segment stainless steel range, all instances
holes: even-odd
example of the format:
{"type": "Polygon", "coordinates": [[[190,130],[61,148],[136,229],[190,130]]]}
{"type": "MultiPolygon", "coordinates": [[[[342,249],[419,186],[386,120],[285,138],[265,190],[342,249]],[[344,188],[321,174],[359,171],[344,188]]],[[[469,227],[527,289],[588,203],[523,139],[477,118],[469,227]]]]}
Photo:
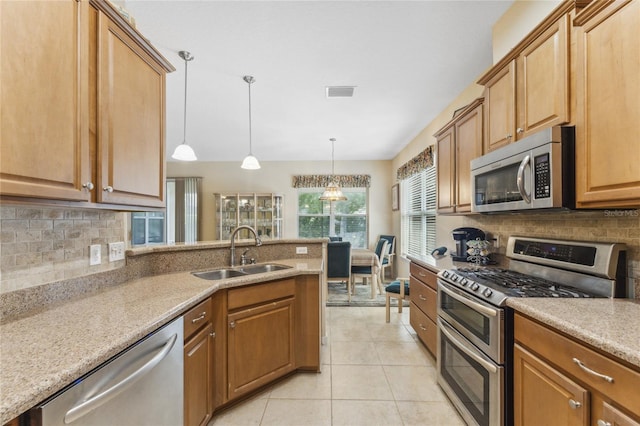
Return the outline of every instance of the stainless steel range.
{"type": "Polygon", "coordinates": [[[507,425],[512,423],[512,393],[513,312],[506,304],[508,297],[545,297],[568,298],[627,297],[625,245],[613,243],[595,243],[520,237],[510,237],[507,245],[508,269],[485,267],[467,267],[440,271],[438,278],[438,382],[467,423],[482,425],[507,425]]]}

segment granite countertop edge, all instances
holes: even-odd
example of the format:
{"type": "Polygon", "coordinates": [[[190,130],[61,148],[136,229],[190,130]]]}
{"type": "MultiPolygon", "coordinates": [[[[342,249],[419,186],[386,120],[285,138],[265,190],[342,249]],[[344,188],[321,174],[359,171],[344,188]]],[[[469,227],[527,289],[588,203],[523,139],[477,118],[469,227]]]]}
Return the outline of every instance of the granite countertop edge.
{"type": "Polygon", "coordinates": [[[302,275],[320,275],[323,271],[322,259],[284,259],[268,263],[277,263],[292,267],[288,269],[213,281],[195,277],[189,272],[180,272],[136,279],[45,310],[33,315],[0,325],[1,340],[0,353],[0,424],[4,424],[62,389],[78,378],[99,366],[145,336],[161,327],[219,290],[302,275]]]}

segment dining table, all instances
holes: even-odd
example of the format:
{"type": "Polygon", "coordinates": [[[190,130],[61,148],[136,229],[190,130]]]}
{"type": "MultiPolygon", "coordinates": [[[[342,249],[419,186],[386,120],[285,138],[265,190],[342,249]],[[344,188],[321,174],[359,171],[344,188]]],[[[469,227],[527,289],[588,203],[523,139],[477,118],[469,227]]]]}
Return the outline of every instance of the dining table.
{"type": "MultiPolygon", "coordinates": [[[[351,251],[351,266],[362,266],[371,267],[370,286],[371,284],[371,297],[373,300],[376,296],[376,289],[380,281],[380,273],[381,267],[380,260],[374,250],[354,248],[351,251]]],[[[366,284],[367,277],[363,276],[363,284],[366,284]]],[[[352,283],[355,287],[355,282],[352,283]]]]}

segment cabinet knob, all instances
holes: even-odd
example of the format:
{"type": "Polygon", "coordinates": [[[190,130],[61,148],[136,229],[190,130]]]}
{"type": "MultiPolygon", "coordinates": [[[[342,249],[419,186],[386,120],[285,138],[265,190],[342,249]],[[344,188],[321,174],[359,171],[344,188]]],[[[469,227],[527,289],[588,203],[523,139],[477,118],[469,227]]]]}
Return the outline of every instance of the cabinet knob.
{"type": "Polygon", "coordinates": [[[234,329],[236,325],[235,321],[231,321],[229,324],[229,327],[233,329],[233,327],[234,329]]]}
{"type": "Polygon", "coordinates": [[[517,128],[517,133],[520,134],[524,133],[524,129],[520,127],[517,128]]]}
{"type": "Polygon", "coordinates": [[[113,192],[113,187],[111,186],[107,186],[103,188],[103,191],[111,193],[113,192]]]}
{"type": "Polygon", "coordinates": [[[92,182],[86,182],[81,186],[89,191],[93,190],[95,186],[94,185],[92,182]]]}
{"type": "Polygon", "coordinates": [[[581,407],[582,405],[582,403],[578,401],[572,400],[574,399],[569,399],[569,406],[573,409],[577,409],[581,407]]]}
{"type": "Polygon", "coordinates": [[[216,336],[215,330],[214,332],[212,332],[210,333],[210,337],[215,338],[216,336]]]}
{"type": "Polygon", "coordinates": [[[611,426],[613,425],[609,422],[605,421],[601,419],[598,419],[597,422],[597,426],[611,426]]]}
{"type": "Polygon", "coordinates": [[[511,139],[512,138],[512,134],[507,134],[506,137],[506,139],[511,139]]]}

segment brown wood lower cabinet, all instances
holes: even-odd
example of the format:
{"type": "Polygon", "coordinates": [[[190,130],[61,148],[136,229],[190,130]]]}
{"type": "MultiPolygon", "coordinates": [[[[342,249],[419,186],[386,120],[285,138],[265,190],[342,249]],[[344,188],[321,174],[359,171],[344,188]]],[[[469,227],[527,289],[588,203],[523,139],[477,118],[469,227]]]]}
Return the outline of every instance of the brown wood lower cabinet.
{"type": "Polygon", "coordinates": [[[530,425],[549,424],[610,426],[615,425],[640,426],[640,369],[627,365],[622,361],[592,349],[583,343],[566,336],[516,312],[515,319],[514,378],[514,409],[516,425],[530,425]]]}
{"type": "Polygon", "coordinates": [[[213,315],[212,298],[208,298],[184,314],[184,426],[201,425],[206,425],[213,414],[213,398],[215,377],[213,368],[215,364],[215,333],[212,321],[213,315]]]}
{"type": "Polygon", "coordinates": [[[437,358],[437,277],[436,273],[413,262],[410,265],[410,324],[416,332],[418,337],[425,345],[430,352],[437,358]]]}

